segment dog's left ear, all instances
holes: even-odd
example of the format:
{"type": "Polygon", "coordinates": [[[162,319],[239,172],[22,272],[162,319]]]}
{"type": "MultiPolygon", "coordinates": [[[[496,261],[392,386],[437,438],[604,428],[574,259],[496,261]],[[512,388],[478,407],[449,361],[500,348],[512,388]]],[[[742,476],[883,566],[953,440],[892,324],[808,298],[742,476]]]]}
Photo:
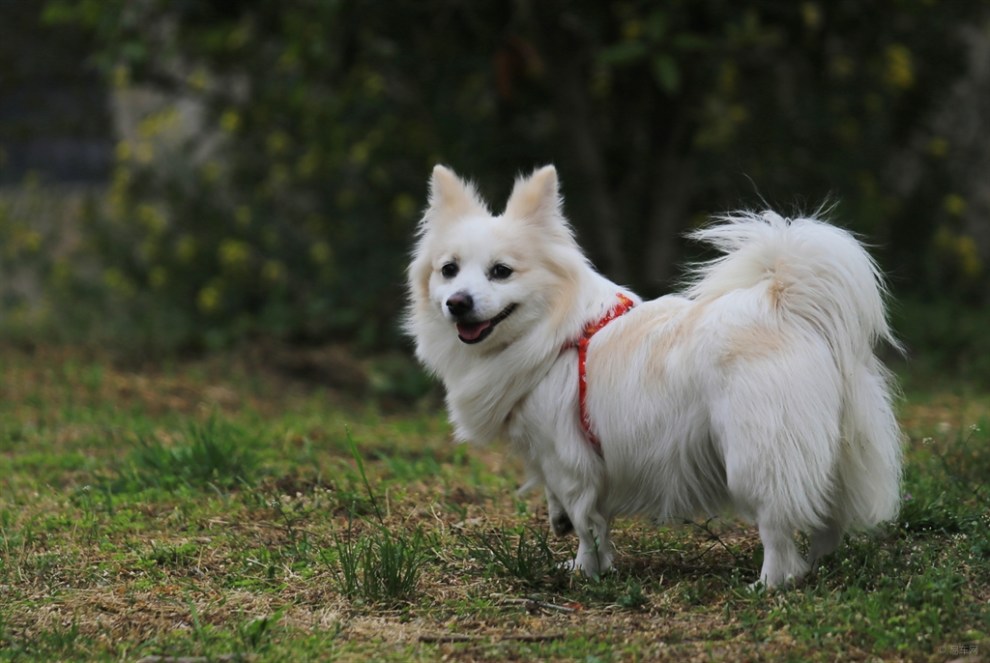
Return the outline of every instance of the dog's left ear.
{"type": "Polygon", "coordinates": [[[487,210],[473,185],[460,179],[453,171],[446,167],[438,164],[434,168],[431,176],[429,188],[429,207],[427,215],[431,217],[441,217],[458,218],[474,213],[483,213],[487,214],[487,210]]]}
{"type": "Polygon", "coordinates": [[[541,220],[559,216],[561,209],[561,199],[559,191],[557,172],[554,166],[548,165],[534,171],[528,178],[521,178],[517,179],[505,209],[504,216],[521,219],[534,220],[541,220]]]}

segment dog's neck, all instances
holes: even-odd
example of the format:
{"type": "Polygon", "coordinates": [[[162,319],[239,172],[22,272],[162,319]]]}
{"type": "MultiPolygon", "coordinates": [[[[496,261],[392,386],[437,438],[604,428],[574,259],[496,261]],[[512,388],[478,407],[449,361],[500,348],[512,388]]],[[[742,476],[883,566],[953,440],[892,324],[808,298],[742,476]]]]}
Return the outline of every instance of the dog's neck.
{"type": "MultiPolygon", "coordinates": [[[[581,277],[588,281],[574,291],[574,295],[554,316],[535,325],[524,335],[518,338],[502,351],[473,356],[470,362],[442,362],[435,368],[447,387],[447,403],[457,439],[482,444],[506,435],[506,428],[513,412],[547,374],[557,361],[570,361],[572,357],[561,357],[561,349],[580,335],[588,322],[598,319],[615,304],[616,293],[622,289],[589,268],[581,277]],[[455,364],[461,372],[452,371],[455,364]]],[[[577,414],[577,401],[574,405],[577,414]]]]}

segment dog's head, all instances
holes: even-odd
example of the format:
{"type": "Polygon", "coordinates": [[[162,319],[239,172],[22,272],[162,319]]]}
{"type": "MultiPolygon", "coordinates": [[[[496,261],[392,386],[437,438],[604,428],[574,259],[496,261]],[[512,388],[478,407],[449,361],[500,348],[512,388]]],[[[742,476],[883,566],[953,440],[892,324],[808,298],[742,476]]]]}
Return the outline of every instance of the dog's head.
{"type": "Polygon", "coordinates": [[[557,174],[553,166],[546,166],[517,181],[503,214],[494,217],[471,184],[460,180],[450,169],[437,165],[432,173],[428,208],[419,227],[419,239],[409,271],[409,284],[412,302],[409,328],[422,346],[423,335],[444,335],[462,345],[477,346],[479,352],[506,346],[531,329],[559,302],[554,301],[575,260],[584,261],[561,213],[557,174]]]}

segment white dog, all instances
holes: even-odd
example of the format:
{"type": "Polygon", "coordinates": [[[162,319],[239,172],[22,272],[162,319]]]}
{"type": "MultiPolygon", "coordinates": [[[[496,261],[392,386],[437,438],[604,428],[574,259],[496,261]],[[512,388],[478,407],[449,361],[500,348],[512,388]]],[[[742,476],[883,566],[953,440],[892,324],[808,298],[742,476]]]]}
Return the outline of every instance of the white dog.
{"type": "Polygon", "coordinates": [[[685,292],[646,302],[594,271],[581,251],[562,212],[556,170],[548,165],[517,181],[503,214],[493,217],[472,186],[442,166],[436,166],[408,277],[411,301],[407,323],[419,359],[445,383],[449,413],[459,439],[482,443],[504,436],[524,459],[531,481],[545,485],[552,527],[559,535],[575,528],[580,542],[573,568],[594,575],[612,568],[610,523],[617,515],[638,514],[660,519],[718,513],[727,508],[756,523],[765,549],[760,581],[771,588],[799,579],[817,559],[836,549],[847,529],[870,527],[895,515],[899,504],[900,433],[892,410],[890,376],[872,351],[879,339],[895,344],[885,320],[883,282],[874,261],[849,233],[813,218],[784,219],[773,212],[732,214],[692,236],[721,250],[722,257],[697,267],[685,292]],[[798,552],[795,530],[809,534],[810,561],[798,552]]]}

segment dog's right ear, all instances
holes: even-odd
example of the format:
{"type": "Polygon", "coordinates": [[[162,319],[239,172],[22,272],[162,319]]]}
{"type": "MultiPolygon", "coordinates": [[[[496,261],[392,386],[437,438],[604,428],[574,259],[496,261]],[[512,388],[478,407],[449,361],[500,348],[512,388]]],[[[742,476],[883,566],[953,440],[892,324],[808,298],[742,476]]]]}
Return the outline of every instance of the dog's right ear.
{"type": "Polygon", "coordinates": [[[431,176],[429,188],[429,205],[423,220],[425,224],[431,223],[437,220],[453,220],[474,213],[488,214],[487,207],[482,201],[473,185],[460,179],[453,171],[446,167],[438,164],[434,168],[431,176]]]}
{"type": "Polygon", "coordinates": [[[561,200],[557,172],[553,165],[548,165],[534,171],[529,177],[521,177],[517,179],[505,209],[504,216],[535,221],[541,221],[561,217],[561,200]]]}

